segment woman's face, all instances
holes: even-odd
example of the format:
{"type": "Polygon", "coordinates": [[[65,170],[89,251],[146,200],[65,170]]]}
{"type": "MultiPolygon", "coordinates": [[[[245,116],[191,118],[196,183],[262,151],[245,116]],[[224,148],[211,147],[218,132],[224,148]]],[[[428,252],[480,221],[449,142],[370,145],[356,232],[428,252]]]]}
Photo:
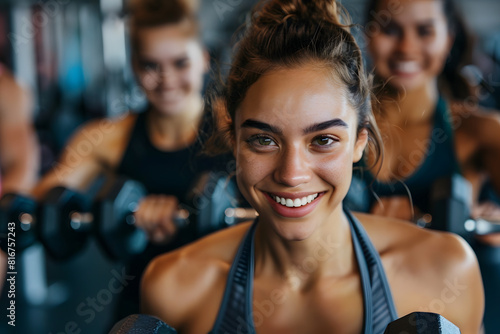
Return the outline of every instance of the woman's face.
{"type": "Polygon", "coordinates": [[[399,7],[395,8],[392,0],[381,0],[379,6],[376,10],[379,18],[384,18],[377,22],[379,29],[368,34],[369,50],[371,54],[377,75],[385,80],[389,80],[389,84],[396,89],[409,91],[423,87],[427,84],[433,83],[442,70],[452,44],[452,39],[449,34],[446,18],[443,11],[443,3],[438,0],[400,0],[399,7]]]}
{"type": "Polygon", "coordinates": [[[324,69],[310,65],[299,68],[276,70],[266,74],[250,87],[236,113],[235,122],[235,155],[237,163],[237,177],[238,185],[243,195],[258,212],[262,220],[269,222],[278,233],[289,240],[303,240],[315,231],[317,226],[327,221],[344,198],[350,185],[353,162],[360,160],[368,136],[364,129],[357,137],[357,115],[348,102],[342,87],[326,74],[324,69]]]}
{"type": "Polygon", "coordinates": [[[203,75],[206,71],[208,64],[207,58],[198,40],[190,33],[184,24],[174,24],[157,27],[140,29],[137,34],[137,48],[134,58],[134,71],[149,101],[157,111],[165,115],[176,115],[186,110],[190,101],[194,98],[199,98],[203,84],[203,75]]]}

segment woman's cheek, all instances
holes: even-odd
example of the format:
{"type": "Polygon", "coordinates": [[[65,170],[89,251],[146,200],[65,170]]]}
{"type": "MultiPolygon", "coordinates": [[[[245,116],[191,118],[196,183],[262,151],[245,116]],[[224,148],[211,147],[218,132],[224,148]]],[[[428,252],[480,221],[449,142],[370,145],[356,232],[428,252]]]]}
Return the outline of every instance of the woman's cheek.
{"type": "Polygon", "coordinates": [[[324,158],[318,161],[318,173],[320,177],[334,187],[334,188],[347,189],[349,188],[352,175],[352,152],[343,151],[341,152],[337,152],[334,154],[325,156],[324,158]]]}

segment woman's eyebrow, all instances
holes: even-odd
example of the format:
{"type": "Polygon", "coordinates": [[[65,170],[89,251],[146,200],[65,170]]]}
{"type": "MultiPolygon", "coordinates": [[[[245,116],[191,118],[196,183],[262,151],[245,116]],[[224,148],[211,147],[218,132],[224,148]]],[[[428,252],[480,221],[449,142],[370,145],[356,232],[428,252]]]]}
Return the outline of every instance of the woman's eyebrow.
{"type": "Polygon", "coordinates": [[[241,128],[255,128],[264,131],[269,132],[280,135],[284,133],[283,132],[282,130],[272,125],[262,122],[250,119],[249,119],[242,123],[241,128]]]}
{"type": "Polygon", "coordinates": [[[338,118],[336,118],[331,120],[319,123],[314,124],[304,129],[303,132],[305,134],[309,134],[314,132],[321,131],[328,129],[332,127],[339,127],[348,128],[348,125],[342,120],[338,118]]]}

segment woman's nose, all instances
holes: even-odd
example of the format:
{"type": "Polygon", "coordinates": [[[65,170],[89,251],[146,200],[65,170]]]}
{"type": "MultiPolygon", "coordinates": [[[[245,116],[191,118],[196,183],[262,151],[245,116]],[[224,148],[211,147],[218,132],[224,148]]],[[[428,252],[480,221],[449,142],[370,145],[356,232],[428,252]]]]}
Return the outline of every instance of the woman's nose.
{"type": "Polygon", "coordinates": [[[176,83],[177,79],[176,74],[174,70],[169,68],[165,68],[167,69],[162,69],[159,79],[160,79],[159,85],[160,83],[161,87],[166,89],[174,87],[176,83]]]}
{"type": "Polygon", "coordinates": [[[279,163],[274,173],[275,181],[288,187],[296,187],[300,185],[311,181],[312,174],[310,166],[306,156],[306,152],[300,147],[292,147],[290,148],[286,148],[280,158],[279,163]]]}
{"type": "Polygon", "coordinates": [[[418,41],[416,37],[413,33],[409,32],[403,32],[400,36],[398,40],[397,49],[400,54],[405,55],[411,56],[415,54],[418,50],[419,44],[418,46],[418,41]]]}

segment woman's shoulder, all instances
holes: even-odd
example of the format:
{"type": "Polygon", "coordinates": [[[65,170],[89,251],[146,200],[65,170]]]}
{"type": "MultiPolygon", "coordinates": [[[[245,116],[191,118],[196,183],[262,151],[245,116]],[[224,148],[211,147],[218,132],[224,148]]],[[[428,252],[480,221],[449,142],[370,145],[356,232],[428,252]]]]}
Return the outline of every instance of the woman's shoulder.
{"type": "Polygon", "coordinates": [[[182,328],[184,324],[192,319],[204,305],[212,304],[216,305],[220,304],[227,276],[239,245],[250,224],[244,223],[219,231],[177,250],[158,256],[150,262],[143,276],[141,283],[141,304],[142,312],[157,316],[175,328],[182,328]]]}
{"type": "Polygon", "coordinates": [[[448,261],[454,258],[460,261],[471,254],[471,250],[467,243],[457,235],[450,233],[421,228],[410,222],[393,218],[368,214],[356,213],[355,215],[363,225],[376,249],[382,254],[387,251],[401,250],[405,256],[412,256],[414,252],[420,254],[428,253],[432,254],[437,248],[441,249],[438,256],[444,258],[448,261]]]}
{"type": "Polygon", "coordinates": [[[500,111],[498,110],[484,108],[474,104],[469,104],[462,102],[455,102],[450,104],[450,107],[453,118],[453,124],[456,130],[460,130],[470,134],[475,137],[479,138],[484,135],[491,135],[493,131],[497,137],[499,128],[500,130],[500,111]]]}
{"type": "Polygon", "coordinates": [[[412,223],[391,218],[361,214],[356,214],[368,233],[372,242],[379,253],[392,290],[397,310],[401,316],[414,311],[421,311],[432,312],[441,314],[461,328],[463,333],[477,332],[481,322],[483,309],[483,291],[481,278],[476,257],[470,246],[460,237],[451,233],[419,228],[412,223]]]}

